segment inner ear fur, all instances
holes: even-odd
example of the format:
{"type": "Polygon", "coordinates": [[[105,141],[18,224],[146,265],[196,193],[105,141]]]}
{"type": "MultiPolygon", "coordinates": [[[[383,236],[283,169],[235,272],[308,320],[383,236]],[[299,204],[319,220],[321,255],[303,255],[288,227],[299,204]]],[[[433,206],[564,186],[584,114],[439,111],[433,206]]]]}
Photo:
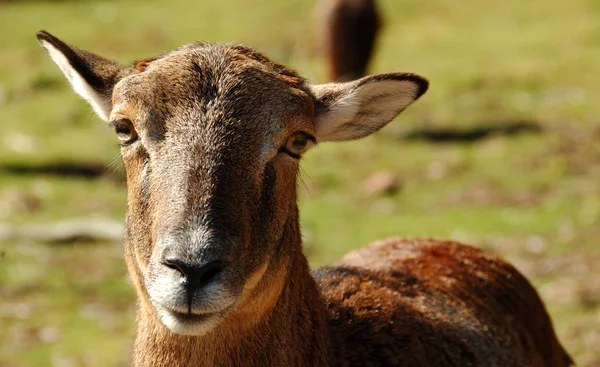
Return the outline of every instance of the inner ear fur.
{"type": "Polygon", "coordinates": [[[98,115],[105,120],[108,120],[111,108],[111,101],[112,91],[116,83],[126,74],[126,70],[118,63],[107,59],[92,53],[67,44],[45,31],[39,31],[36,36],[41,45],[46,49],[53,61],[57,64],[76,92],[90,103],[98,115]]]}
{"type": "Polygon", "coordinates": [[[332,83],[310,86],[317,107],[315,120],[316,136],[319,141],[342,141],[358,139],[367,136],[380,129],[391,121],[407,107],[425,93],[429,84],[425,78],[409,73],[393,73],[368,76],[355,81],[344,83],[332,83]]]}

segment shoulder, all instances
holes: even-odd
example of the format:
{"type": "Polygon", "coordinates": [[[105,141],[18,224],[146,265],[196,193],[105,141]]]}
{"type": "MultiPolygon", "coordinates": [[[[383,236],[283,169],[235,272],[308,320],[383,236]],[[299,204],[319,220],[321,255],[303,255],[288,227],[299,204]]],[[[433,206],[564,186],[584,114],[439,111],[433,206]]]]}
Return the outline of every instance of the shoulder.
{"type": "MultiPolygon", "coordinates": [[[[456,362],[463,366],[487,365],[521,365],[525,355],[502,353],[496,344],[501,339],[508,343],[508,348],[516,348],[518,344],[517,335],[527,335],[550,322],[536,291],[521,274],[506,262],[477,248],[455,242],[424,239],[402,239],[394,238],[376,242],[348,254],[335,266],[317,269],[313,274],[322,294],[326,306],[329,326],[332,334],[345,346],[343,351],[348,361],[363,359],[366,355],[375,365],[443,366],[456,362]]],[[[547,334],[540,339],[552,338],[553,330],[544,330],[539,334],[547,334]]]]}

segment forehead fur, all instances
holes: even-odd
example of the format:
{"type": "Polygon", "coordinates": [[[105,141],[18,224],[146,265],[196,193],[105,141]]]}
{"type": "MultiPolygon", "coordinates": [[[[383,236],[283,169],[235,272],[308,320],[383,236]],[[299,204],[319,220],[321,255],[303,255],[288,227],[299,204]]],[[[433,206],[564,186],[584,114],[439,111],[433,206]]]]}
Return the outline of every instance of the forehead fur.
{"type": "Polygon", "coordinates": [[[238,112],[249,113],[252,106],[269,108],[269,103],[281,106],[286,104],[286,94],[296,97],[301,96],[308,103],[310,93],[303,79],[289,68],[274,62],[258,52],[243,46],[219,45],[200,43],[193,43],[161,56],[136,62],[132,74],[126,77],[116,85],[113,94],[113,105],[117,106],[125,102],[140,102],[144,105],[160,109],[152,112],[169,115],[170,109],[174,109],[213,105],[217,102],[235,104],[238,112]]]}

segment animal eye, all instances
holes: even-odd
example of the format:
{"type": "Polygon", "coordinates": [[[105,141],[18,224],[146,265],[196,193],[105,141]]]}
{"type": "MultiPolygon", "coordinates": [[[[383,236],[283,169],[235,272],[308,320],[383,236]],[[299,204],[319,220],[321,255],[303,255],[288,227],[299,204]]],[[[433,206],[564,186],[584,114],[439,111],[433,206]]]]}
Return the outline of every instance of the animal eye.
{"type": "Polygon", "coordinates": [[[127,119],[121,119],[111,123],[114,127],[116,133],[121,145],[126,146],[131,144],[137,140],[137,134],[131,121],[127,119]]]}
{"type": "Polygon", "coordinates": [[[289,137],[283,148],[282,146],[284,152],[291,156],[295,158],[299,158],[301,154],[305,152],[309,148],[311,144],[315,142],[315,138],[312,136],[304,132],[298,132],[289,137]]]}

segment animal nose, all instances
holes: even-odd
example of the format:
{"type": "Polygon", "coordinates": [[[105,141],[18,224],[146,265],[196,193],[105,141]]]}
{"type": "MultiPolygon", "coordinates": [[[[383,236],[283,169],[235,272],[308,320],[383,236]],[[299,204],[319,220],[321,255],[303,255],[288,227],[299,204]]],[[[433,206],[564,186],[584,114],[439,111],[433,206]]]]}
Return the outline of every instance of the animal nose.
{"type": "Polygon", "coordinates": [[[213,260],[200,263],[194,263],[186,262],[180,259],[172,257],[168,257],[163,262],[165,266],[178,271],[181,275],[181,284],[185,286],[188,290],[201,288],[217,276],[224,268],[224,263],[220,260],[213,260]]]}

